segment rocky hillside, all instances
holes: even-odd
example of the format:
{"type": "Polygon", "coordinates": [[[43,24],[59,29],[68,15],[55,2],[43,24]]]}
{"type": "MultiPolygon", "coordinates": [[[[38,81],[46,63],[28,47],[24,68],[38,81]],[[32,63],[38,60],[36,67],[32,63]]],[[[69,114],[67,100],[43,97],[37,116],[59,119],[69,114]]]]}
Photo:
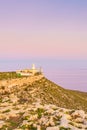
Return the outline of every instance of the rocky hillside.
{"type": "Polygon", "coordinates": [[[8,76],[8,78],[1,78],[0,83],[0,130],[46,130],[44,129],[51,130],[77,130],[81,129],[86,130],[87,128],[87,115],[84,113],[87,112],[87,93],[80,92],[76,91],[67,90],[55,84],[44,77],[43,78],[43,74],[38,76],[28,77],[23,77],[21,78],[14,76],[14,78],[8,76]]]}

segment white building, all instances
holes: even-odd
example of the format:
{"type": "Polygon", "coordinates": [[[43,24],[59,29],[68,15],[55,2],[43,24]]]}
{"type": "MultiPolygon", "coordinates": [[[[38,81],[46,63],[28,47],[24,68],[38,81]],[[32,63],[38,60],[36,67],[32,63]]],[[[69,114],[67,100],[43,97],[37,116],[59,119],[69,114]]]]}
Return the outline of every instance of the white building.
{"type": "Polygon", "coordinates": [[[33,64],[31,69],[27,69],[21,70],[16,71],[17,74],[23,76],[33,76],[38,74],[38,75],[42,74],[42,71],[40,67],[40,69],[36,69],[35,65],[33,64]]]}

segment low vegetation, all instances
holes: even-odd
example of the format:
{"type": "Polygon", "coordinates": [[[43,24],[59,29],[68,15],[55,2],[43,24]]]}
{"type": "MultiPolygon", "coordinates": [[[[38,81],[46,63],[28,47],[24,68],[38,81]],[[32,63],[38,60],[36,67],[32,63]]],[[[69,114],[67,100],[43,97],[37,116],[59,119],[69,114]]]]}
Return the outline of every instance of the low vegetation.
{"type": "Polygon", "coordinates": [[[68,90],[63,88],[59,86],[42,76],[38,75],[37,75],[33,77],[20,77],[14,72],[9,73],[3,72],[5,73],[0,73],[0,123],[0,130],[51,130],[53,128],[59,130],[72,130],[76,129],[77,130],[81,129],[86,130],[87,128],[87,114],[84,112],[87,112],[87,93],[76,91],[68,90]]]}
{"type": "Polygon", "coordinates": [[[20,78],[21,76],[16,74],[16,72],[0,72],[0,80],[3,80],[16,78],[20,78]]]}

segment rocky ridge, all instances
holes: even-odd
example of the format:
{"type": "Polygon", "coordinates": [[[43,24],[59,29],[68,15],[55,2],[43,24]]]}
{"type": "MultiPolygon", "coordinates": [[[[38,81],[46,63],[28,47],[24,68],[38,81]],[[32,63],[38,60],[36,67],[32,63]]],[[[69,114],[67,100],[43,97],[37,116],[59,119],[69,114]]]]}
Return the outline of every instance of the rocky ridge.
{"type": "Polygon", "coordinates": [[[87,93],[84,93],[75,91],[67,90],[53,83],[41,75],[37,76],[31,77],[18,78],[14,79],[2,80],[0,82],[0,130],[81,130],[79,129],[86,130],[87,128],[87,115],[86,113],[87,93]]]}

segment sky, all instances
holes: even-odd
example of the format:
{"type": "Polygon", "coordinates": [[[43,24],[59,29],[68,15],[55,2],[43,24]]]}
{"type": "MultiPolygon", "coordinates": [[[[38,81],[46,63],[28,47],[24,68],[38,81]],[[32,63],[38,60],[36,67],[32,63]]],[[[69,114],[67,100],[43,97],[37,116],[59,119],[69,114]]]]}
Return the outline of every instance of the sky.
{"type": "Polygon", "coordinates": [[[0,59],[19,59],[38,58],[50,58],[69,59],[87,59],[87,0],[0,0],[0,59]]]}

